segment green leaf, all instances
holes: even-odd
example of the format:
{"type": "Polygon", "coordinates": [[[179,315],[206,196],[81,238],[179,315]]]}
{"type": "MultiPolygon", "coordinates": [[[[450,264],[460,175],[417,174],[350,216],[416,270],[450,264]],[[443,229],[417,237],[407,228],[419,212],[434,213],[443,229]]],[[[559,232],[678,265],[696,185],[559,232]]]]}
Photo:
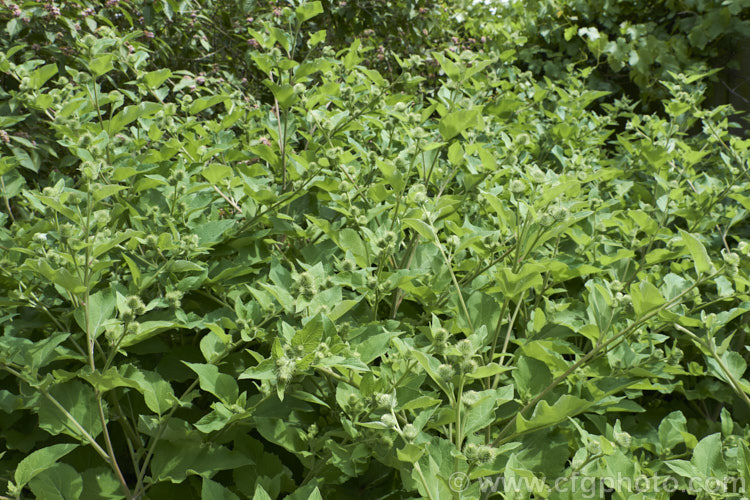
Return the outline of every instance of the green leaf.
{"type": "Polygon", "coordinates": [[[94,191],[93,196],[94,201],[99,201],[103,199],[113,195],[123,190],[127,189],[127,186],[111,184],[111,185],[102,186],[98,188],[94,191]]]}
{"type": "Polygon", "coordinates": [[[726,465],[724,461],[722,450],[722,442],[720,433],[714,433],[702,439],[696,446],[693,451],[693,455],[691,461],[694,465],[698,473],[703,477],[724,477],[726,473],[726,465]]]}
{"type": "Polygon", "coordinates": [[[470,406],[466,413],[466,424],[462,430],[466,436],[485,428],[494,421],[494,413],[498,401],[496,391],[492,390],[488,390],[479,392],[479,400],[470,406]]]}
{"type": "Polygon", "coordinates": [[[137,119],[142,118],[146,118],[152,116],[158,112],[163,108],[162,104],[153,102],[143,102],[139,104],[127,106],[117,113],[109,122],[108,131],[112,136],[122,130],[123,128],[137,119]]]}
{"type": "Polygon", "coordinates": [[[109,53],[104,55],[97,57],[90,62],[88,66],[89,72],[90,70],[94,77],[98,77],[114,69],[113,63],[112,62],[114,55],[113,53],[109,53]]]}
{"type": "Polygon", "coordinates": [[[365,245],[359,234],[351,228],[343,228],[338,235],[337,245],[345,252],[350,250],[358,266],[363,268],[369,266],[368,253],[365,245]]]}
{"type": "Polygon", "coordinates": [[[559,398],[557,402],[551,407],[546,401],[540,401],[535,408],[532,416],[528,420],[519,414],[516,420],[516,433],[522,433],[551,426],[566,420],[587,410],[592,405],[585,400],[571,395],[565,394],[559,398]]]}
{"type": "Polygon", "coordinates": [[[320,1],[314,1],[305,3],[297,7],[295,11],[298,22],[302,23],[324,12],[322,5],[320,1]]]}
{"type": "Polygon", "coordinates": [[[637,317],[641,317],[651,311],[661,306],[666,302],[657,288],[649,282],[644,281],[640,283],[631,285],[630,292],[634,311],[637,317]]]}
{"type": "Polygon", "coordinates": [[[481,107],[467,110],[461,110],[450,113],[441,119],[439,123],[439,131],[444,140],[447,141],[455,137],[468,128],[478,126],[481,109],[481,107]]]}
{"type": "Polygon", "coordinates": [[[230,405],[235,403],[239,395],[239,390],[236,380],[232,376],[219,372],[219,368],[215,365],[211,364],[205,364],[191,363],[184,361],[182,362],[191,368],[199,377],[199,381],[201,389],[212,394],[224,403],[230,405]]]}
{"type": "Polygon", "coordinates": [[[695,236],[680,229],[680,231],[683,241],[687,247],[693,259],[696,271],[699,275],[705,273],[711,273],[713,266],[703,245],[695,236]]]}
{"type": "Polygon", "coordinates": [[[542,285],[542,272],[546,272],[546,268],[539,264],[530,263],[524,264],[517,274],[512,271],[510,267],[503,267],[498,270],[496,274],[497,282],[497,288],[504,294],[510,297],[516,297],[523,292],[533,287],[538,287],[542,285]]]}
{"type": "Polygon", "coordinates": [[[211,477],[219,471],[235,469],[252,463],[252,459],[243,454],[212,443],[202,443],[196,440],[196,436],[191,436],[192,440],[182,439],[176,442],[161,440],[155,448],[151,468],[151,476],[155,482],[166,481],[181,483],[187,479],[188,474],[197,474],[203,477],[211,477]]]}
{"type": "Polygon", "coordinates": [[[271,498],[263,487],[259,485],[257,485],[253,496],[253,500],[272,500],[271,498]]]}
{"type": "MultiPolygon", "coordinates": [[[[78,380],[73,380],[51,387],[49,393],[75,421],[93,437],[97,437],[101,433],[102,428],[97,409],[98,405],[92,388],[78,380]]],[[[46,398],[41,398],[39,408],[39,427],[53,435],[64,434],[74,437],[84,442],[89,442],[80,432],[69,418],[56,405],[46,398]]]]}
{"type": "Polygon", "coordinates": [[[58,72],[58,68],[56,63],[50,63],[34,70],[29,78],[29,87],[33,90],[37,90],[41,88],[46,82],[58,72]]]}
{"type": "Polygon", "coordinates": [[[57,444],[34,451],[21,460],[16,468],[14,476],[16,486],[22,488],[32,479],[40,473],[53,465],[61,458],[80,445],[67,442],[66,444],[57,444]]]}
{"type": "Polygon", "coordinates": [[[213,163],[204,168],[201,173],[210,183],[215,184],[219,184],[222,180],[232,176],[233,171],[232,168],[226,165],[215,163],[213,163]]]}
{"type": "Polygon", "coordinates": [[[167,68],[164,68],[159,70],[149,72],[144,75],[144,79],[148,88],[155,89],[162,85],[172,74],[171,70],[167,68]]]}
{"type": "Polygon", "coordinates": [[[114,317],[116,301],[114,293],[110,290],[104,290],[88,296],[88,317],[84,306],[80,307],[75,311],[74,316],[80,328],[85,332],[89,332],[92,338],[96,338],[104,329],[104,323],[108,320],[114,317]]]}
{"type": "Polygon", "coordinates": [[[221,102],[224,102],[229,100],[228,96],[224,94],[208,96],[197,98],[191,105],[189,109],[190,114],[194,115],[200,112],[221,102]]]}
{"type": "Polygon", "coordinates": [[[29,487],[38,499],[53,500],[78,500],[82,498],[83,486],[83,480],[79,472],[70,465],[62,463],[58,463],[53,465],[48,469],[40,473],[30,481],[29,487]]]}
{"type": "Polygon", "coordinates": [[[422,220],[413,218],[406,218],[402,221],[404,225],[411,228],[415,230],[423,237],[432,243],[436,240],[436,236],[434,232],[430,226],[422,220]]]}
{"type": "Polygon", "coordinates": [[[201,499],[206,500],[239,500],[239,497],[220,483],[211,480],[211,479],[204,477],[201,490],[201,499]]]}

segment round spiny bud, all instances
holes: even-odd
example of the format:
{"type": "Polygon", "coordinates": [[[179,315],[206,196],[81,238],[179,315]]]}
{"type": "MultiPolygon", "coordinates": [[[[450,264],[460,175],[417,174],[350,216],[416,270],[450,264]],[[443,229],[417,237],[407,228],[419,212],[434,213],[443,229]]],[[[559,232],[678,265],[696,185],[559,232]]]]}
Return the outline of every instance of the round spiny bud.
{"type": "Polygon", "coordinates": [[[539,217],[538,222],[541,226],[546,228],[551,226],[554,224],[555,220],[553,216],[548,213],[544,213],[539,217]]]}
{"type": "Polygon", "coordinates": [[[601,446],[599,442],[595,440],[589,440],[586,445],[586,449],[590,456],[591,455],[597,455],[602,452],[601,446]]]}
{"type": "Polygon", "coordinates": [[[181,291],[175,290],[165,293],[165,299],[170,307],[175,309],[180,307],[181,303],[181,299],[183,295],[181,291]]]}
{"type": "Polygon", "coordinates": [[[526,185],[522,180],[518,179],[515,179],[510,182],[509,187],[510,191],[515,194],[519,194],[523,193],[526,189],[526,185]]]}
{"type": "Polygon", "coordinates": [[[470,390],[463,393],[462,398],[462,402],[467,406],[472,406],[478,402],[480,398],[480,393],[474,390],[470,390]]]}
{"type": "Polygon", "coordinates": [[[554,220],[559,222],[567,219],[569,215],[569,212],[567,208],[561,206],[557,206],[550,209],[550,214],[554,219],[554,220]]]}
{"type": "Polygon", "coordinates": [[[464,356],[468,356],[472,355],[474,351],[474,347],[468,339],[463,339],[457,342],[455,346],[458,351],[464,356]]]}
{"type": "Polygon", "coordinates": [[[484,464],[491,462],[495,457],[495,450],[493,447],[485,445],[479,446],[477,451],[476,458],[477,462],[484,464]]]}
{"type": "Polygon", "coordinates": [[[446,243],[454,248],[458,248],[460,245],[460,238],[456,235],[453,235],[449,236],[446,243]]]}
{"type": "Polygon", "coordinates": [[[738,254],[734,252],[728,252],[724,249],[722,249],[722,256],[724,261],[728,266],[732,267],[736,267],[740,262],[740,258],[738,254]]]}
{"type": "Polygon", "coordinates": [[[346,402],[347,408],[351,411],[356,411],[361,402],[361,400],[358,394],[351,393],[348,397],[346,402]]]}
{"type": "Polygon", "coordinates": [[[296,281],[298,286],[301,288],[310,288],[313,284],[313,280],[311,275],[307,271],[299,274],[296,281]]]}
{"type": "Polygon", "coordinates": [[[307,301],[311,301],[315,296],[317,292],[316,288],[315,287],[311,287],[309,288],[304,288],[300,289],[300,295],[303,299],[307,301]]]}
{"type": "Polygon", "coordinates": [[[675,363],[679,363],[682,359],[684,355],[684,352],[678,347],[676,346],[672,349],[671,354],[671,358],[675,363]]]}
{"type": "Polygon", "coordinates": [[[470,359],[466,360],[466,359],[461,362],[461,368],[463,372],[463,373],[470,374],[476,371],[478,367],[478,363],[476,360],[470,359]]]}
{"type": "Polygon", "coordinates": [[[356,262],[347,258],[340,263],[340,270],[344,272],[353,272],[356,268],[356,262]]]}
{"type": "Polygon", "coordinates": [[[396,417],[389,413],[387,413],[383,415],[382,414],[381,421],[386,427],[391,428],[395,428],[397,425],[397,421],[396,417]]]}
{"type": "Polygon", "coordinates": [[[419,432],[417,428],[412,424],[406,424],[403,428],[403,437],[408,441],[413,441],[417,437],[419,432]]]}
{"type": "Polygon", "coordinates": [[[140,323],[136,321],[131,321],[133,322],[128,323],[126,330],[126,334],[131,335],[137,335],[141,330],[140,326],[141,327],[140,323]]]}
{"type": "Polygon", "coordinates": [[[537,184],[542,183],[546,181],[546,175],[541,170],[538,166],[535,165],[528,171],[531,181],[537,184]]]}
{"type": "Polygon", "coordinates": [[[448,364],[440,364],[438,368],[437,373],[440,378],[445,381],[449,381],[455,376],[455,371],[454,367],[448,364]]]}
{"type": "Polygon", "coordinates": [[[292,360],[286,357],[277,359],[277,378],[279,383],[286,384],[292,380],[295,372],[296,366],[295,362],[292,360]]]}
{"type": "Polygon", "coordinates": [[[128,307],[125,307],[120,313],[120,317],[122,321],[128,323],[134,320],[135,316],[135,315],[132,309],[128,307]]]}
{"type": "Polygon", "coordinates": [[[134,313],[138,315],[144,314],[146,309],[144,304],[140,297],[136,295],[132,295],[126,299],[126,303],[127,307],[133,309],[134,313]]]}
{"type": "Polygon", "coordinates": [[[466,457],[468,461],[473,462],[477,460],[479,450],[479,446],[473,443],[468,443],[464,446],[463,453],[465,457],[466,457]]]}
{"type": "Polygon", "coordinates": [[[632,436],[628,433],[623,431],[623,432],[614,432],[614,438],[618,445],[625,448],[629,448],[631,444],[632,440],[632,436]]]}
{"type": "Polygon", "coordinates": [[[367,287],[372,290],[376,289],[378,285],[378,281],[376,277],[374,276],[368,276],[367,281],[367,287]]]}
{"type": "Polygon", "coordinates": [[[440,344],[446,343],[449,337],[449,333],[447,329],[441,327],[433,330],[432,331],[433,338],[435,343],[440,344]]]}
{"type": "Polygon", "coordinates": [[[390,409],[395,407],[396,402],[394,397],[390,394],[383,393],[379,393],[374,396],[375,406],[380,409],[390,409]]]}
{"type": "Polygon", "coordinates": [[[79,147],[83,148],[87,148],[88,147],[92,144],[94,137],[91,133],[87,132],[84,132],[79,138],[78,143],[79,147]]]}

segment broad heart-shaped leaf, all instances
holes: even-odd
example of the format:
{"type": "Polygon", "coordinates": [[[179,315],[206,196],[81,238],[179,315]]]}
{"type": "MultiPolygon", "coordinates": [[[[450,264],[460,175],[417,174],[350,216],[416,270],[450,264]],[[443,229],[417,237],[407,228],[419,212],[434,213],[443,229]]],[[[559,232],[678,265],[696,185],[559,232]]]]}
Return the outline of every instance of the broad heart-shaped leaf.
{"type": "Polygon", "coordinates": [[[691,460],[698,473],[704,477],[725,477],[727,470],[722,451],[722,441],[720,433],[714,433],[704,438],[698,443],[693,451],[693,456],[691,460]]]}
{"type": "Polygon", "coordinates": [[[224,179],[232,176],[232,168],[226,165],[217,163],[212,163],[205,167],[201,173],[210,183],[214,184],[218,184],[224,179]]]}
{"type": "Polygon", "coordinates": [[[108,289],[96,293],[89,296],[88,301],[88,319],[86,315],[86,308],[82,306],[75,311],[74,316],[79,326],[84,332],[88,332],[94,339],[102,332],[104,322],[113,317],[116,303],[115,293],[108,289]],[[88,329],[87,326],[87,318],[88,320],[88,329]]]}
{"type": "Polygon", "coordinates": [[[577,397],[566,394],[559,398],[557,402],[551,407],[546,401],[540,401],[535,408],[532,416],[528,420],[519,414],[516,420],[516,432],[520,434],[526,432],[551,426],[566,420],[585,411],[590,407],[592,403],[577,397]]]}
{"type": "Polygon", "coordinates": [[[320,344],[320,342],[326,338],[330,337],[335,330],[333,325],[327,317],[321,314],[317,314],[304,325],[302,329],[298,330],[291,339],[291,343],[292,347],[296,348],[298,355],[305,356],[312,353],[320,344]]]}
{"type": "Polygon", "coordinates": [[[227,101],[230,98],[225,94],[220,94],[218,95],[206,96],[196,99],[191,105],[189,110],[190,114],[196,114],[221,102],[227,101]]]}
{"type": "Polygon", "coordinates": [[[203,479],[201,494],[201,498],[204,500],[239,500],[239,497],[230,490],[221,484],[205,477],[203,479]]]}
{"type": "Polygon", "coordinates": [[[480,399],[469,407],[466,413],[466,422],[463,431],[466,436],[468,436],[475,432],[480,430],[491,424],[494,420],[494,412],[497,406],[498,400],[496,391],[492,390],[478,392],[480,399]]]}
{"type": "Polygon", "coordinates": [[[78,376],[85,380],[102,393],[109,391],[117,387],[125,387],[134,388],[143,395],[146,406],[152,411],[160,415],[171,409],[176,399],[171,385],[156,372],[139,369],[131,365],[124,365],[117,368],[112,367],[105,372],[84,373],[78,376]]]}
{"type": "Polygon", "coordinates": [[[687,420],[681,411],[674,411],[663,418],[658,428],[658,433],[660,449],[661,454],[684,442],[684,434],[687,430],[686,426],[687,420]]]}
{"type": "Polygon", "coordinates": [[[210,443],[171,441],[162,440],[156,445],[151,465],[151,474],[154,481],[163,481],[167,480],[176,483],[184,482],[189,474],[195,474],[205,477],[211,477],[219,471],[235,469],[252,463],[252,459],[239,452],[231,451],[225,447],[210,443]]]}
{"type": "Polygon", "coordinates": [[[207,364],[191,363],[184,361],[182,362],[191,368],[199,377],[200,388],[214,395],[224,403],[230,405],[235,403],[239,394],[239,390],[236,380],[228,374],[220,373],[218,367],[212,364],[207,364]]]}
{"type": "MultiPolygon", "coordinates": [[[[724,365],[730,373],[732,377],[739,381],[743,376],[747,368],[747,363],[740,353],[733,351],[726,351],[721,356],[724,365]]],[[[729,384],[731,384],[731,381],[718,362],[712,357],[707,357],[707,365],[711,374],[729,384]]]]}
{"type": "Polygon", "coordinates": [[[497,279],[497,288],[505,295],[511,297],[515,297],[524,291],[530,288],[542,285],[542,272],[546,271],[544,265],[529,263],[524,265],[517,274],[512,272],[511,267],[504,267],[499,269],[495,275],[497,279]]]}
{"type": "Polygon", "coordinates": [[[165,81],[172,75],[171,69],[166,68],[158,70],[149,72],[144,75],[144,79],[148,87],[154,89],[158,88],[165,81]]]}
{"type": "Polygon", "coordinates": [[[89,63],[88,68],[94,76],[94,77],[98,77],[108,72],[114,68],[112,61],[114,54],[110,53],[98,57],[94,59],[89,63]]]}
{"type": "Polygon", "coordinates": [[[58,72],[57,63],[52,63],[43,66],[34,70],[29,78],[29,87],[33,90],[37,90],[41,88],[44,84],[47,81],[58,72]]]}
{"type": "Polygon", "coordinates": [[[323,500],[320,492],[317,486],[311,483],[299,488],[285,498],[285,500],[323,500]]]}
{"type": "Polygon", "coordinates": [[[257,485],[252,500],[272,500],[271,498],[263,487],[259,485],[257,485]]]}
{"type": "Polygon", "coordinates": [[[696,271],[699,275],[703,273],[710,273],[713,266],[705,248],[701,242],[693,235],[682,230],[680,231],[683,241],[687,247],[693,259],[696,271]]]}
{"type": "Polygon", "coordinates": [[[83,488],[83,480],[80,473],[70,465],[62,463],[57,463],[40,473],[30,481],[29,486],[31,490],[38,499],[61,500],[78,500],[82,498],[83,488]]]}
{"type": "Polygon", "coordinates": [[[286,109],[292,106],[298,99],[297,95],[294,92],[293,85],[285,84],[279,85],[266,79],[263,83],[271,90],[280,107],[286,109]]]}
{"type": "Polygon", "coordinates": [[[358,266],[364,268],[370,265],[368,253],[365,245],[359,234],[351,228],[345,228],[337,233],[337,241],[334,240],[337,244],[344,252],[349,251],[352,253],[358,266]]]}
{"type": "Polygon", "coordinates": [[[80,445],[69,442],[64,444],[57,444],[34,451],[19,462],[14,475],[15,483],[17,487],[22,488],[32,479],[41,472],[49,468],[61,458],[80,445]]]}
{"type": "Polygon", "coordinates": [[[611,307],[612,303],[612,294],[607,285],[590,280],[584,286],[589,290],[588,299],[588,305],[587,310],[590,320],[598,325],[600,332],[606,333],[611,323],[613,314],[611,307]]]}
{"type": "Polygon", "coordinates": [[[36,370],[63,356],[62,354],[56,353],[57,346],[66,340],[71,334],[59,332],[49,337],[35,343],[29,348],[24,350],[24,358],[30,360],[30,365],[32,370],[36,370]]]}
{"type": "MultiPolygon", "coordinates": [[[[91,436],[95,438],[102,432],[102,426],[99,418],[97,401],[93,389],[83,382],[76,380],[72,380],[67,382],[51,387],[49,393],[87,432],[91,436]]],[[[39,414],[39,427],[53,435],[64,434],[74,437],[84,442],[89,442],[73,424],[69,418],[51,401],[44,396],[40,399],[39,414]]]]}
{"type": "Polygon", "coordinates": [[[298,22],[302,23],[324,12],[322,5],[320,1],[314,1],[305,3],[297,7],[295,11],[298,22]]]}
{"type": "Polygon", "coordinates": [[[444,140],[448,141],[467,129],[478,125],[481,111],[481,107],[465,110],[461,110],[450,113],[443,117],[439,123],[439,131],[444,140]]]}
{"type": "Polygon", "coordinates": [[[649,282],[645,281],[640,283],[631,285],[630,292],[633,307],[636,317],[640,317],[664,304],[665,300],[658,289],[649,282]]]}

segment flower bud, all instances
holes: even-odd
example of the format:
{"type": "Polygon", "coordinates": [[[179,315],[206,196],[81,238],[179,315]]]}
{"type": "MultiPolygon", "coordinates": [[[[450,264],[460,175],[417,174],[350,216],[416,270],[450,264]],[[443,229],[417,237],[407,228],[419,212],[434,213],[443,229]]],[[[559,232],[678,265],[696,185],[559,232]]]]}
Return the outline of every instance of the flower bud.
{"type": "Polygon", "coordinates": [[[526,189],[526,185],[522,180],[518,179],[515,179],[510,182],[509,187],[510,191],[514,194],[522,194],[526,189]]]}
{"type": "Polygon", "coordinates": [[[397,425],[397,421],[396,417],[389,413],[385,413],[387,414],[382,415],[381,420],[382,423],[387,427],[391,428],[395,428],[397,425]]]}
{"type": "Polygon", "coordinates": [[[403,428],[403,437],[408,441],[413,441],[417,437],[419,432],[417,428],[412,424],[406,424],[403,428]]]}
{"type": "Polygon", "coordinates": [[[455,369],[451,365],[445,364],[441,364],[438,368],[437,373],[440,378],[445,381],[450,381],[454,377],[455,373],[455,369]]]}
{"type": "Polygon", "coordinates": [[[623,431],[623,432],[614,432],[614,438],[617,444],[622,447],[626,448],[630,447],[632,441],[632,437],[629,433],[623,431]]]}

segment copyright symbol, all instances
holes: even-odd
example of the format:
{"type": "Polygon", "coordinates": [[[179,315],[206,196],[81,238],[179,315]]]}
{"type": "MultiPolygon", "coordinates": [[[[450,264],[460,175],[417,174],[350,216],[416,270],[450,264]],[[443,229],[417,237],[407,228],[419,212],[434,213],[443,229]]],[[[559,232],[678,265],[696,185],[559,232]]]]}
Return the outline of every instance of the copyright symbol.
{"type": "Polygon", "coordinates": [[[449,486],[452,491],[457,492],[463,492],[468,488],[469,484],[469,478],[467,474],[462,472],[454,472],[449,479],[449,486]]]}

